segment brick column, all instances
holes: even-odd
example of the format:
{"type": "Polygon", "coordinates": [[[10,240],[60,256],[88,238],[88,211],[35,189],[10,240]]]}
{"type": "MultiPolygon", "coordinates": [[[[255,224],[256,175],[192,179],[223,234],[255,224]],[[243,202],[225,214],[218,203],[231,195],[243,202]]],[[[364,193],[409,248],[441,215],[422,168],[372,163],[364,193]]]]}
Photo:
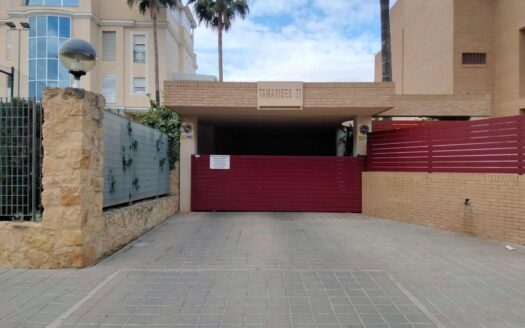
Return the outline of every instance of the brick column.
{"type": "Polygon", "coordinates": [[[103,131],[102,124],[105,101],[103,97],[87,91],[75,89],[50,89],[45,92],[43,105],[44,111],[43,140],[44,153],[43,168],[43,188],[42,201],[44,209],[42,225],[46,228],[56,231],[56,243],[54,251],[59,262],[58,266],[71,267],[82,267],[95,261],[99,252],[91,237],[97,232],[103,230],[102,210],[103,204],[103,131]]]}

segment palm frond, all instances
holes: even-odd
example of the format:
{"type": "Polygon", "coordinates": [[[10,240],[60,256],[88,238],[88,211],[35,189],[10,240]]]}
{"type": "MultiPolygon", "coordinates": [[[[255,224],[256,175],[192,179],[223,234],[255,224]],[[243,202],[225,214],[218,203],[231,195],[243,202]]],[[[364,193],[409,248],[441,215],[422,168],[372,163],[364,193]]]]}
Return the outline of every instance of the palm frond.
{"type": "Polygon", "coordinates": [[[231,27],[232,23],[237,16],[243,19],[249,14],[249,6],[247,0],[188,0],[187,5],[193,5],[193,7],[199,23],[204,23],[208,28],[217,29],[219,25],[219,22],[222,22],[223,30],[228,31],[231,27]]]}
{"type": "Polygon", "coordinates": [[[191,4],[194,3],[194,10],[197,17],[199,23],[205,23],[206,27],[214,29],[218,27],[218,22],[214,8],[215,8],[215,1],[203,0],[192,0],[191,4]]]}
{"type": "Polygon", "coordinates": [[[177,0],[127,0],[128,5],[131,9],[135,4],[138,4],[139,10],[143,15],[152,8],[155,8],[157,11],[164,7],[165,8],[175,8],[177,5],[177,0]]]}

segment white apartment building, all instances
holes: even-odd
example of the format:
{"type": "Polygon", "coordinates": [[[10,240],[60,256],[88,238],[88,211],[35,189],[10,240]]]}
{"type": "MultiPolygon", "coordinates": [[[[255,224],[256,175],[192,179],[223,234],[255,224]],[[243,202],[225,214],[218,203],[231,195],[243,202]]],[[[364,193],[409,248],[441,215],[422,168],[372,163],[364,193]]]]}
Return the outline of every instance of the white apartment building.
{"type": "MultiPolygon", "coordinates": [[[[45,87],[68,87],[72,78],[58,60],[58,51],[62,43],[71,38],[81,38],[91,43],[97,51],[98,59],[96,67],[82,79],[81,86],[88,90],[103,94],[107,101],[107,107],[124,108],[130,112],[142,110],[149,107],[148,93],[154,94],[155,81],[154,68],[153,24],[148,13],[142,16],[137,6],[129,8],[126,0],[0,0],[0,69],[6,70],[12,67],[16,70],[13,86],[8,85],[0,86],[0,97],[9,96],[11,86],[15,96],[40,97],[45,87]]],[[[158,17],[159,63],[162,96],[163,80],[190,79],[196,73],[197,59],[194,51],[193,32],[197,25],[190,9],[179,0],[175,9],[162,9],[158,17]]]]}

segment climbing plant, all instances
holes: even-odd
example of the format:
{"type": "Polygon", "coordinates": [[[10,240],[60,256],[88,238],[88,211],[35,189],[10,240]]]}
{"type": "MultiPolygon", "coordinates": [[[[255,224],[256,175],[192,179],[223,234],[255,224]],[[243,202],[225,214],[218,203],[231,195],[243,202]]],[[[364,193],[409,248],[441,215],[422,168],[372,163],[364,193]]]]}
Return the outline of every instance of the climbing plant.
{"type": "Polygon", "coordinates": [[[126,172],[128,168],[130,168],[133,162],[133,158],[132,160],[131,155],[130,153],[128,158],[126,155],[126,147],[123,146],[122,149],[122,168],[124,173],[126,172]]]}
{"type": "MultiPolygon", "coordinates": [[[[137,121],[140,123],[158,130],[168,135],[168,160],[170,169],[174,168],[176,163],[179,159],[180,131],[180,115],[165,106],[157,106],[154,101],[150,100],[151,107],[149,111],[137,115],[137,121]]],[[[158,164],[164,166],[164,161],[158,164]]]]}
{"type": "Polygon", "coordinates": [[[109,190],[110,194],[111,194],[115,193],[116,189],[116,182],[117,182],[115,177],[113,174],[113,172],[111,168],[109,171],[108,180],[109,190]]]}
{"type": "Polygon", "coordinates": [[[345,148],[344,156],[348,157],[353,155],[353,129],[351,126],[349,127],[344,126],[339,129],[345,134],[337,141],[340,143],[344,144],[345,148]]]}

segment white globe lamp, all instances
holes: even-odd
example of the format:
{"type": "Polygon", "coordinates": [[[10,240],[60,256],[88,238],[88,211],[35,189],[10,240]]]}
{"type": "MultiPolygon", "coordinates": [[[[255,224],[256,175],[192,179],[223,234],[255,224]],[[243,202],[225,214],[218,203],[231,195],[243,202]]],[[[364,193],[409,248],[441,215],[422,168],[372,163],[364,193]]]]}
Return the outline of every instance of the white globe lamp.
{"type": "Polygon", "coordinates": [[[74,76],[75,80],[73,84],[73,88],[80,88],[80,78],[92,69],[96,65],[97,55],[95,49],[87,42],[81,39],[70,39],[61,46],[59,53],[61,63],[68,69],[70,74],[74,76]]]}

